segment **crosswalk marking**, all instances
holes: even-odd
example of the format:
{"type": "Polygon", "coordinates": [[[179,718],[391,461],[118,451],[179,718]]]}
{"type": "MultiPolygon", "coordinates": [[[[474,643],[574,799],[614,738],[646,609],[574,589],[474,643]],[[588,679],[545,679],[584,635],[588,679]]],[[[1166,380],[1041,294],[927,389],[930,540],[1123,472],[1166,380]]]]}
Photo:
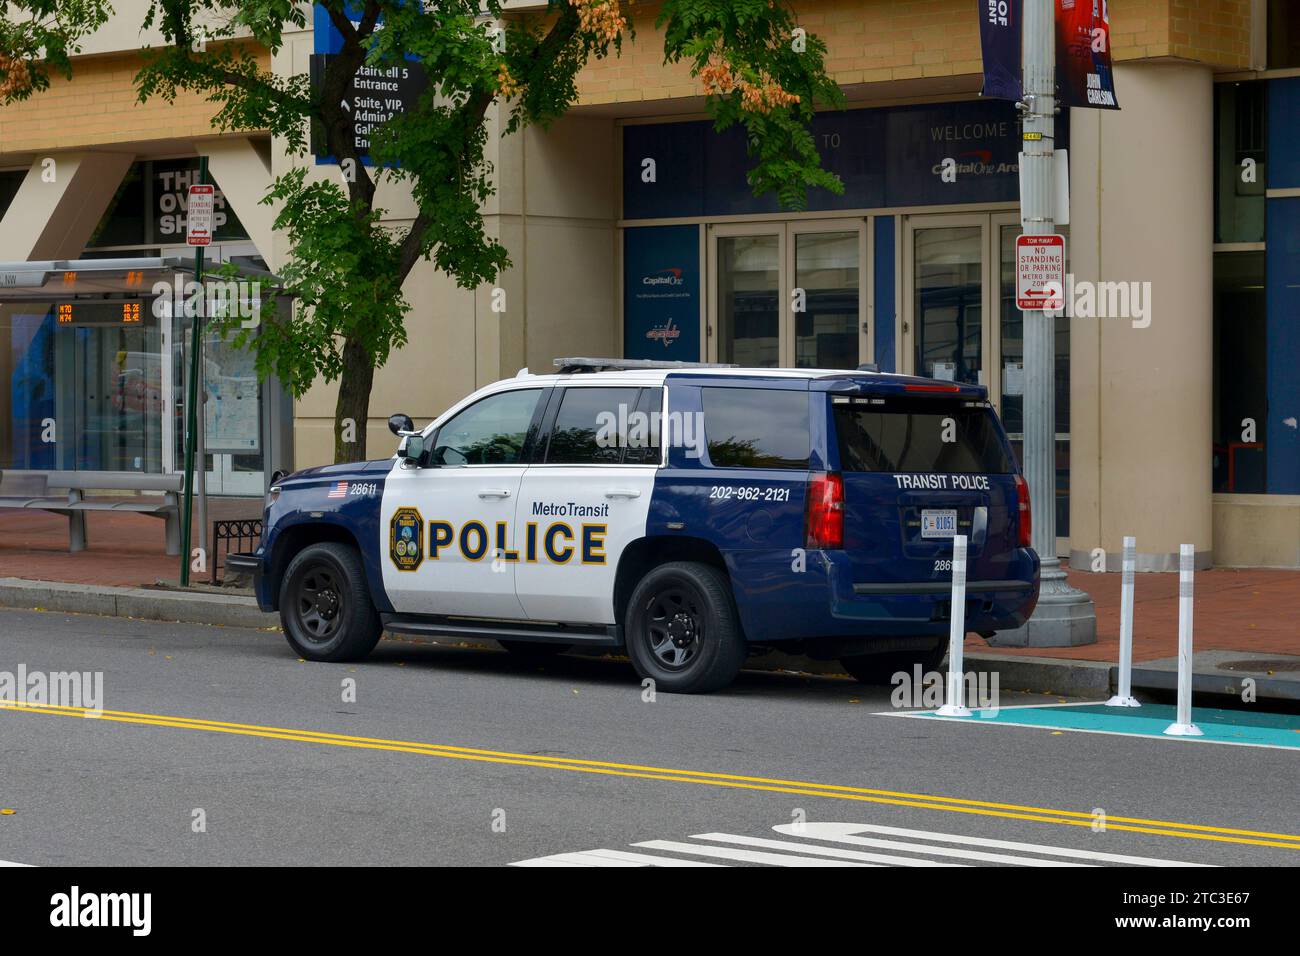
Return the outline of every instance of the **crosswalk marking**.
{"type": "Polygon", "coordinates": [[[764,865],[790,867],[857,866],[949,867],[991,863],[1037,867],[1088,867],[1106,864],[1149,866],[1205,866],[1171,860],[871,824],[806,822],[775,825],[772,830],[794,840],[715,832],[693,834],[685,840],[649,840],[631,844],[631,851],[605,848],[566,852],[519,861],[514,866],[711,866],[764,865]]]}
{"type": "Polygon", "coordinates": [[[819,846],[812,844],[718,833],[704,833],[690,836],[694,840],[706,840],[773,849],[797,851],[823,856],[910,867],[962,867],[966,864],[897,856],[819,846]]]}
{"type": "MultiPolygon", "coordinates": [[[[844,843],[878,846],[882,844],[854,835],[865,832],[915,839],[1010,850],[1054,856],[1130,865],[1163,867],[1188,866],[1209,866],[1172,860],[1052,846],[878,825],[830,823],[804,823],[801,827],[794,824],[784,824],[773,827],[776,832],[844,843]]],[[[1066,865],[1052,862],[1047,865],[1066,865]]],[[[923,849],[918,852],[929,852],[923,849]]]]}
{"type": "Polygon", "coordinates": [[[880,864],[755,851],[736,848],[707,846],[667,840],[653,840],[634,844],[634,846],[733,860],[787,867],[849,867],[876,866],[880,864]]]}

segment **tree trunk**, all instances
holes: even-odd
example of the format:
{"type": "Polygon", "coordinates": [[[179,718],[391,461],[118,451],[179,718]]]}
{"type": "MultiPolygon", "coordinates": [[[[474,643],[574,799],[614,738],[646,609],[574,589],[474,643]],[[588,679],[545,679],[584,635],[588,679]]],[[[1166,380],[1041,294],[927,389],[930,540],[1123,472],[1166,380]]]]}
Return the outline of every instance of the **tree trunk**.
{"type": "Polygon", "coordinates": [[[335,463],[364,460],[367,456],[366,438],[369,404],[374,375],[374,357],[360,344],[349,337],[345,342],[342,355],[343,367],[340,379],[335,419],[335,463]]]}

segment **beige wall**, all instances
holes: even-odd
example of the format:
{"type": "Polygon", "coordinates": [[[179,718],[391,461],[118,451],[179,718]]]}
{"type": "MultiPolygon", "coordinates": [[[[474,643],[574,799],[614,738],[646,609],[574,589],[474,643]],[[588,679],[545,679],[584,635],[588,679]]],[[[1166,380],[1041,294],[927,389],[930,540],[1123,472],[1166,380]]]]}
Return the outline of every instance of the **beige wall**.
{"type": "Polygon", "coordinates": [[[1073,319],[1071,325],[1071,565],[1087,569],[1092,548],[1119,553],[1124,535],[1136,535],[1140,567],[1177,567],[1179,543],[1195,543],[1200,565],[1208,565],[1214,545],[1211,512],[1212,293],[1212,86],[1210,69],[1194,65],[1122,64],[1115,68],[1121,111],[1073,110],[1071,118],[1072,267],[1077,280],[1151,282],[1151,326],[1136,329],[1128,319],[1073,319]]]}
{"type": "Polygon", "coordinates": [[[1213,498],[1214,548],[1214,563],[1220,566],[1255,566],[1289,568],[1300,568],[1300,495],[1278,495],[1215,494],[1213,498]]]}

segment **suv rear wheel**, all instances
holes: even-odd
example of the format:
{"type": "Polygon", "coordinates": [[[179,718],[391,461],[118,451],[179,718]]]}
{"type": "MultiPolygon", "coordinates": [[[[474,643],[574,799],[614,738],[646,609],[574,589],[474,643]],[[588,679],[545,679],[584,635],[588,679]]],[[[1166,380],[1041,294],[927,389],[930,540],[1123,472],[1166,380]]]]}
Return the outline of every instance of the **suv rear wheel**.
{"type": "Polygon", "coordinates": [[[369,654],[382,635],[382,623],[370,597],[360,558],[355,548],[332,542],[310,545],[295,556],[288,566],[281,585],[279,603],[282,626],[289,644],[303,658],[314,661],[336,662],[360,660],[369,654]]]}
{"type": "Polygon", "coordinates": [[[862,684],[883,685],[891,683],[892,676],[900,672],[911,674],[916,664],[920,664],[923,673],[937,671],[942,663],[948,648],[948,638],[943,638],[931,649],[865,654],[840,658],[840,663],[850,675],[862,684]]]}
{"type": "Polygon", "coordinates": [[[747,655],[727,577],[714,567],[698,562],[669,562],[650,570],[636,587],[629,602],[625,622],[627,652],[638,675],[654,680],[658,689],[680,693],[703,693],[719,689],[733,682],[747,655]]]}

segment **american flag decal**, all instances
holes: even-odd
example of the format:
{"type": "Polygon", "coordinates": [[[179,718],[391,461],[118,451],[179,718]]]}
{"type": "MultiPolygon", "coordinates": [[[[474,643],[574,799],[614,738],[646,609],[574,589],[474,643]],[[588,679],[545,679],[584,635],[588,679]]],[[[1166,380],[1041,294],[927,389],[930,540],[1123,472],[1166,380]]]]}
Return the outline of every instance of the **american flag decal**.
{"type": "Polygon", "coordinates": [[[348,489],[348,481],[338,481],[330,490],[326,496],[330,499],[346,497],[348,489]]]}

